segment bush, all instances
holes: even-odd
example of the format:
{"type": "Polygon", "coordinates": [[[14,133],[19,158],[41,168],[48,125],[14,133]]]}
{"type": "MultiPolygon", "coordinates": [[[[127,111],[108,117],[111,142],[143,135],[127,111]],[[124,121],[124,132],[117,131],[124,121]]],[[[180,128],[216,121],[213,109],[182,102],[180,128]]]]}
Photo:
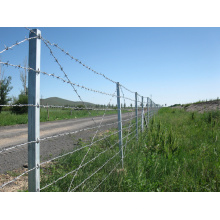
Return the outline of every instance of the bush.
{"type": "MultiPolygon", "coordinates": [[[[19,114],[23,114],[28,112],[28,107],[26,106],[21,107],[17,106],[13,106],[15,107],[12,107],[12,113],[19,114]]],[[[20,94],[19,97],[19,98],[14,104],[18,105],[21,104],[28,104],[28,96],[24,94],[20,94]]]]}
{"type": "Polygon", "coordinates": [[[11,107],[9,106],[4,106],[3,108],[2,106],[2,111],[7,111],[7,112],[11,111],[11,107]]]}
{"type": "Polygon", "coordinates": [[[77,108],[85,108],[85,105],[81,104],[77,105],[77,108]]]}

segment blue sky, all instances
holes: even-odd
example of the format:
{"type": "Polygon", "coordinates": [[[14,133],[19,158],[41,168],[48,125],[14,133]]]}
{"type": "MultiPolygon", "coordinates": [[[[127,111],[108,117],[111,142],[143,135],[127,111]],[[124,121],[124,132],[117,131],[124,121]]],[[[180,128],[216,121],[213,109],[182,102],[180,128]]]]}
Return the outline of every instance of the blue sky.
{"type": "MultiPolygon", "coordinates": [[[[127,27],[85,28],[87,27],[78,28],[36,27],[42,31],[42,36],[52,43],[56,43],[75,57],[98,72],[102,73],[113,80],[119,82],[129,89],[147,97],[151,96],[155,103],[171,105],[178,103],[182,104],[202,100],[215,99],[220,96],[220,89],[219,84],[220,76],[219,72],[220,68],[220,28],[204,28],[182,27],[178,28],[174,27],[167,28],[153,27],[127,27]]],[[[112,83],[88,70],[52,46],[51,48],[54,54],[57,58],[72,82],[97,90],[112,94],[115,92],[115,84],[112,83]]],[[[78,97],[74,92],[71,86],[50,77],[41,75],[41,95],[43,98],[54,97],[59,97],[70,100],[79,101],[78,97]]],[[[4,45],[10,46],[17,41],[20,41],[29,36],[29,31],[21,27],[11,28],[13,27],[6,28],[0,27],[0,51],[4,50],[4,45]]],[[[10,50],[0,54],[0,60],[15,64],[23,64],[24,57],[28,57],[28,42],[24,42],[10,50]]],[[[49,73],[53,73],[62,77],[65,77],[55,62],[49,51],[42,42],[41,61],[41,70],[49,73]]],[[[86,91],[76,87],[79,94],[83,101],[91,102],[101,104],[107,104],[112,97],[86,91]]],[[[22,88],[21,82],[19,78],[19,70],[12,67],[3,67],[6,76],[11,75],[13,89],[10,93],[10,96],[17,96],[22,88]]],[[[134,94],[123,90],[125,96],[134,99],[134,94]]],[[[130,105],[130,101],[126,99],[126,104],[130,105]]],[[[115,98],[110,102],[116,104],[115,98]]]]}
{"type": "MultiPolygon", "coordinates": [[[[163,104],[187,103],[200,100],[217,98],[220,94],[219,79],[220,60],[219,47],[220,36],[219,1],[215,0],[204,1],[198,0],[186,0],[182,1],[170,0],[156,0],[152,1],[142,0],[131,1],[127,0],[117,0],[105,1],[101,0],[63,1],[58,3],[44,0],[39,0],[32,5],[28,0],[13,1],[1,1],[0,26],[0,51],[4,49],[4,44],[9,46],[17,41],[23,40],[25,36],[29,35],[27,29],[10,27],[39,27],[44,37],[52,42],[57,43],[75,57],[96,70],[119,82],[132,90],[146,96],[151,96],[156,103],[163,104]],[[61,27],[128,27],[128,28],[55,28],[61,27]],[[129,28],[130,27],[147,27],[145,28],[129,28]]],[[[73,82],[81,83],[86,86],[114,93],[115,88],[113,84],[87,70],[75,62],[71,62],[58,51],[53,48],[61,63],[73,82]]],[[[155,198],[154,193],[150,200],[148,214],[155,218],[155,212],[158,207],[158,201],[163,201],[159,207],[163,210],[161,216],[168,211],[170,219],[175,219],[180,210],[181,204],[188,204],[189,199],[179,195],[174,198],[169,195],[164,198],[155,198]],[[165,204],[175,206],[171,214],[165,204]]],[[[71,87],[45,76],[41,76],[41,94],[44,98],[53,96],[57,96],[72,100],[78,100],[71,87]]],[[[202,217],[206,215],[210,218],[210,213],[214,216],[213,208],[217,204],[215,195],[205,195],[209,202],[209,206],[204,203],[204,194],[201,198],[190,194],[190,201],[193,201],[193,205],[188,207],[186,214],[198,216],[198,212],[194,213],[196,204],[200,209],[204,206],[202,217]]],[[[28,52],[28,43],[26,42],[0,55],[1,60],[16,64],[22,64],[24,59],[28,52]]],[[[63,76],[54,62],[47,49],[42,44],[41,70],[63,76]]],[[[9,95],[17,95],[22,88],[18,70],[4,67],[6,76],[11,74],[14,88],[9,95]]],[[[86,92],[77,89],[83,100],[98,103],[108,102],[110,97],[86,92]]],[[[135,216],[143,210],[145,215],[145,209],[139,209],[147,201],[144,195],[132,195],[136,202],[128,212],[123,212],[123,217],[127,213],[131,216],[133,211],[135,216]]],[[[115,200],[115,193],[114,198],[106,195],[94,200],[94,196],[89,204],[91,211],[95,210],[91,204],[105,205],[103,210],[115,200]]],[[[90,201],[87,193],[83,199],[81,193],[75,201],[76,210],[81,210],[78,201],[90,201]]],[[[120,196],[121,207],[125,208],[130,207],[129,199],[122,200],[120,196]]],[[[9,202],[16,201],[16,208],[19,204],[13,195],[9,202]]],[[[134,99],[134,95],[127,92],[125,95],[134,99]]],[[[54,208],[54,201],[52,199],[48,205],[54,208]]],[[[9,199],[8,195],[1,201],[9,199]]],[[[65,196],[65,201],[70,201],[65,196]]],[[[71,204],[74,202],[71,197],[71,204]]]]}

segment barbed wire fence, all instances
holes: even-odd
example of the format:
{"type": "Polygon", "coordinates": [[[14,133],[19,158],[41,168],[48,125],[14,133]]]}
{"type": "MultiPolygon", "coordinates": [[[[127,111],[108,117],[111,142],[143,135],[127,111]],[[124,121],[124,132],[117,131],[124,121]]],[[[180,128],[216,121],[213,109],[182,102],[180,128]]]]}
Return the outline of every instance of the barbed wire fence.
{"type": "MultiPolygon", "coordinates": [[[[147,127],[150,120],[160,107],[160,105],[156,104],[148,97],[142,96],[136,92],[132,91],[121,84],[98,72],[81,61],[56,44],[49,41],[42,37],[40,30],[26,28],[29,32],[29,37],[10,46],[5,46],[5,49],[0,52],[2,54],[25,42],[29,42],[29,66],[25,67],[18,64],[13,64],[9,61],[0,61],[0,65],[7,67],[19,69],[23,69],[28,71],[28,104],[6,104],[0,105],[2,107],[28,107],[28,141],[23,143],[5,147],[0,149],[0,156],[12,151],[28,147],[27,151],[28,157],[28,169],[9,181],[4,181],[0,186],[0,190],[2,190],[19,179],[24,175],[28,175],[28,191],[36,192],[45,191],[60,190],[61,185],[64,185],[62,190],[70,192],[77,191],[95,191],[118,169],[124,169],[124,160],[132,149],[129,145],[136,139],[136,144],[139,138],[139,132],[143,133],[147,127]],[[90,117],[91,122],[89,126],[79,127],[75,130],[58,133],[41,137],[40,134],[40,110],[46,108],[67,110],[76,111],[85,111],[90,117]],[[40,105],[40,75],[54,78],[65,84],[69,84],[72,88],[74,93],[83,105],[83,107],[64,106],[56,105],[40,105]],[[112,93],[94,89],[71,81],[70,78],[53,51],[52,47],[57,49],[71,60],[79,64],[94,74],[102,77],[114,85],[114,88],[112,93]],[[83,132],[87,132],[86,135],[90,136],[90,140],[78,143],[73,149],[58,155],[53,156],[46,160],[42,161],[40,157],[40,147],[45,141],[63,139],[73,135],[77,137],[83,132]],[[45,72],[40,70],[41,42],[45,45],[54,61],[64,76],[60,77],[58,74],[45,72]],[[97,108],[88,106],[75,87],[104,96],[109,97],[106,107],[97,108]],[[64,159],[70,160],[70,164],[68,168],[63,165],[63,171],[58,175],[55,171],[54,165],[61,165],[64,159]],[[114,119],[109,119],[107,116],[108,111],[115,111],[114,119]],[[112,108],[114,98],[117,102],[117,108],[112,108]],[[132,94],[133,98],[126,94],[132,94]],[[97,115],[93,116],[96,111],[97,115]],[[102,176],[99,172],[102,171],[102,176]]],[[[79,119],[79,122],[83,119],[79,119]]]]}

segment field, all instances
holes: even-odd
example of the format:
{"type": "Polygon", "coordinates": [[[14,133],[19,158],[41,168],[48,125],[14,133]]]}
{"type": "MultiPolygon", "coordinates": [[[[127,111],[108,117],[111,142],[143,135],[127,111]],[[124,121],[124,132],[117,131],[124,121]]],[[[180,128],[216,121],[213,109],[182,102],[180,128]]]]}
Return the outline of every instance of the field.
{"type": "Polygon", "coordinates": [[[188,112],[178,109],[163,108],[151,123],[146,142],[147,146],[146,155],[146,191],[219,191],[220,177],[220,163],[219,159],[220,149],[220,142],[219,138],[220,134],[220,112],[218,111],[200,113],[196,112],[188,112]]]}
{"type": "MultiPolygon", "coordinates": [[[[109,110],[105,113],[105,110],[75,110],[67,109],[53,108],[49,109],[49,114],[46,108],[41,108],[40,113],[40,122],[52,121],[59,120],[88,117],[102,116],[104,113],[107,115],[110,114],[117,114],[117,110],[109,110]]],[[[3,111],[0,115],[0,126],[14,125],[17,124],[27,124],[28,122],[28,114],[14,114],[9,111],[3,111]]],[[[124,113],[127,110],[123,110],[124,113]]]]}

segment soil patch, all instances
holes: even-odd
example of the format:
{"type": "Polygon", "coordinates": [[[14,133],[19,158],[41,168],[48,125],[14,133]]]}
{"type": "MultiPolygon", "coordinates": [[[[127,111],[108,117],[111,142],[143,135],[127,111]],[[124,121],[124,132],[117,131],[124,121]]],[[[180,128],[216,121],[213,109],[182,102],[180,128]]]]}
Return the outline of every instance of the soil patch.
{"type": "MultiPolygon", "coordinates": [[[[28,187],[28,174],[25,174],[13,182],[7,185],[0,189],[0,192],[12,192],[27,191],[28,187]]],[[[24,169],[19,169],[7,172],[6,174],[1,174],[0,177],[0,185],[4,185],[2,184],[9,182],[13,180],[18,176],[28,170],[27,168],[22,168],[24,169]]]]}
{"type": "Polygon", "coordinates": [[[181,105],[173,107],[171,108],[175,108],[184,109],[188,112],[191,112],[196,111],[200,113],[211,111],[213,111],[220,110],[220,100],[213,100],[215,101],[200,102],[191,104],[181,105]]]}

